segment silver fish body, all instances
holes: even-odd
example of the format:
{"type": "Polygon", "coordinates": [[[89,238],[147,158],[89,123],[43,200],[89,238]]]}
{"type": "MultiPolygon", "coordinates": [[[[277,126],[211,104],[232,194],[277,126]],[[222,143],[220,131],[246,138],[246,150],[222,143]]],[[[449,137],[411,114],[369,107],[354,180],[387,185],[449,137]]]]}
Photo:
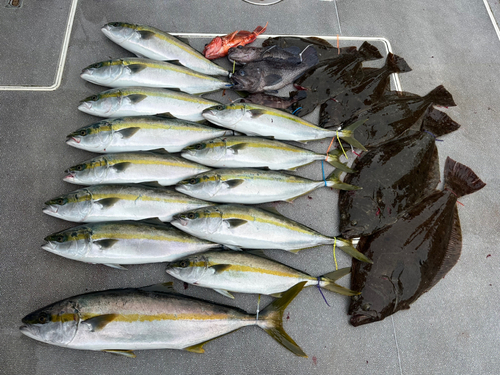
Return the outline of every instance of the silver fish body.
{"type": "MultiPolygon", "coordinates": [[[[197,286],[210,288],[230,298],[234,298],[229,292],[252,293],[276,296],[301,282],[305,282],[304,287],[317,286],[346,295],[353,295],[357,293],[342,287],[327,277],[313,277],[303,272],[270,259],[245,252],[225,251],[210,251],[205,253],[191,256],[169,264],[166,271],[170,275],[180,280],[197,286]]],[[[336,279],[348,274],[350,269],[342,269],[336,279]]]]}
{"type": "Polygon", "coordinates": [[[78,108],[81,111],[95,116],[106,117],[145,116],[146,115],[167,114],[177,118],[192,121],[203,121],[202,110],[218,104],[218,103],[210,100],[180,92],[163,89],[147,87],[129,87],[108,90],[95,95],[90,96],[82,100],[78,108]]]}
{"type": "Polygon", "coordinates": [[[164,153],[142,152],[136,152],[134,153],[128,153],[108,154],[96,157],[71,167],[65,172],[69,173],[64,177],[64,181],[81,185],[114,184],[141,183],[150,182],[154,182],[162,186],[168,186],[173,185],[189,177],[211,170],[211,169],[203,165],[189,161],[180,157],[164,153]]]}
{"type": "Polygon", "coordinates": [[[97,153],[105,153],[137,151],[144,151],[162,149],[172,153],[178,152],[187,146],[218,137],[231,135],[235,134],[232,130],[217,129],[190,121],[152,116],[139,116],[108,119],[103,120],[81,128],[68,135],[66,143],[74,147],[97,153]]]}
{"type": "Polygon", "coordinates": [[[327,156],[305,149],[274,140],[256,137],[240,136],[232,136],[230,137],[221,137],[199,143],[186,147],[182,152],[182,157],[205,165],[217,168],[267,168],[273,170],[292,170],[319,160],[325,160],[332,165],[346,172],[353,172],[338,160],[342,152],[337,149],[332,152],[327,156]]]}
{"type": "Polygon", "coordinates": [[[182,181],[175,187],[177,191],[198,198],[213,202],[224,203],[257,204],[278,201],[286,201],[291,202],[296,198],[321,187],[331,187],[350,190],[357,190],[358,188],[347,184],[343,184],[335,173],[331,175],[324,181],[316,181],[297,176],[275,171],[266,171],[248,168],[238,169],[218,169],[205,172],[188,178],[182,181]]]}
{"type": "Polygon", "coordinates": [[[255,316],[239,309],[210,303],[206,301],[181,295],[164,285],[160,285],[133,289],[118,289],[89,293],[68,298],[38,310],[24,317],[20,329],[23,334],[36,340],[58,346],[83,350],[103,351],[135,358],[133,350],[154,349],[182,349],[203,354],[203,345],[213,339],[246,326],[257,326],[263,329],[294,354],[305,357],[307,356],[283,330],[282,319],[284,309],[302,289],[303,284],[299,284],[284,294],[283,298],[272,303],[262,311],[258,320],[255,316]]]}
{"type": "Polygon", "coordinates": [[[110,222],[87,224],[75,227],[45,237],[46,244],[41,247],[45,250],[69,259],[90,263],[103,264],[119,269],[121,264],[141,264],[173,261],[187,256],[220,247],[220,245],[191,236],[170,225],[141,222],[110,222]]]}
{"type": "Polygon", "coordinates": [[[137,58],[123,58],[113,60],[105,61],[93,64],[84,69],[80,75],[84,79],[95,84],[115,88],[139,86],[161,88],[177,88],[184,92],[191,94],[198,94],[210,92],[228,88],[232,86],[229,82],[194,71],[188,68],[166,62],[137,58]]]}
{"type": "Polygon", "coordinates": [[[183,65],[195,71],[209,75],[221,75],[226,76],[230,73],[225,69],[205,58],[202,54],[173,36],[163,31],[153,27],[142,25],[138,25],[119,22],[113,22],[103,26],[101,30],[109,39],[140,57],[146,57],[150,59],[164,61],[178,61],[183,65]]]}
{"type": "Polygon", "coordinates": [[[170,221],[175,214],[191,209],[207,206],[213,204],[181,194],[170,189],[151,187],[140,185],[112,185],[94,185],[65,194],[46,202],[46,207],[42,210],[46,214],[69,221],[78,222],[101,222],[108,221],[141,220],[149,218],[157,218],[163,221],[170,221]]]}

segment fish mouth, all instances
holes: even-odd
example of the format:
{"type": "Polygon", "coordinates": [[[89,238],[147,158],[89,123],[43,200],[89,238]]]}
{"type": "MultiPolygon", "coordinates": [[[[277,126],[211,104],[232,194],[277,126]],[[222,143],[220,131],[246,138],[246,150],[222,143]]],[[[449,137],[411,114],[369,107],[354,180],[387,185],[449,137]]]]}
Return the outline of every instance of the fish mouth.
{"type": "Polygon", "coordinates": [[[23,324],[23,325],[19,327],[21,333],[33,339],[39,340],[38,336],[32,332],[32,330],[30,326],[28,325],[23,324]]]}
{"type": "Polygon", "coordinates": [[[55,252],[56,248],[51,241],[46,242],[48,243],[42,245],[41,247],[42,249],[47,251],[53,253],[55,252]]]}
{"type": "Polygon", "coordinates": [[[216,115],[214,111],[212,109],[208,108],[202,111],[202,116],[207,119],[210,120],[216,119],[216,115]]]}
{"type": "Polygon", "coordinates": [[[78,107],[79,110],[86,113],[91,113],[92,111],[92,104],[89,102],[82,102],[78,107]]]}
{"type": "Polygon", "coordinates": [[[75,174],[71,172],[66,172],[69,174],[63,178],[63,181],[68,182],[74,182],[75,180],[75,174]]]}
{"type": "Polygon", "coordinates": [[[174,216],[172,222],[171,220],[171,225],[173,225],[177,227],[182,226],[186,226],[188,223],[188,221],[179,217],[180,216],[174,216]]]}
{"type": "Polygon", "coordinates": [[[76,144],[80,144],[81,142],[81,138],[79,137],[68,136],[66,140],[66,143],[69,145],[76,144]]]}
{"type": "Polygon", "coordinates": [[[47,205],[43,208],[42,212],[51,216],[57,216],[58,211],[58,207],[53,205],[47,205]]]}

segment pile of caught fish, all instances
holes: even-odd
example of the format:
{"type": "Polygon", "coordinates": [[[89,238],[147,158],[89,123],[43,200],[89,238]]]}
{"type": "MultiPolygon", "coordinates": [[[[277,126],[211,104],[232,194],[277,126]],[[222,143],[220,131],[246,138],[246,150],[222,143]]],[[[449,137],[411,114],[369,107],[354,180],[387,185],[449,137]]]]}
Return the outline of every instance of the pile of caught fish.
{"type": "Polygon", "coordinates": [[[168,262],[167,273],[187,283],[209,288],[233,299],[231,292],[265,294],[278,298],[256,316],[229,306],[218,305],[176,293],[169,284],[96,292],[68,298],[25,316],[21,332],[37,340],[74,349],[100,350],[134,357],[133,350],[168,348],[202,352],[204,343],[245,326],[257,325],[296,355],[307,356],[281,326],[283,311],[303,287],[315,286],[352,297],[350,312],[353,326],[378,320],[408,306],[431,287],[457,262],[461,247],[456,198],[481,189],[485,184],[467,167],[448,159],[445,168],[445,189],[438,192],[439,170],[435,138],[456,130],[460,126],[432,105],[454,106],[452,97],[441,85],[425,96],[389,91],[389,74],[411,71],[403,58],[389,54],[382,69],[364,68],[361,63],[383,57],[375,47],[366,42],[360,47],[335,48],[322,39],[284,37],[267,39],[261,47],[245,47],[268,27],[258,27],[254,32],[240,31],[215,39],[204,48],[205,57],[182,41],[153,27],[114,22],[101,28],[106,37],[138,56],[95,63],[82,71],[82,79],[113,88],[82,100],[80,111],[107,118],[72,132],[66,141],[71,146],[102,154],[68,169],[64,181],[88,186],[46,201],[45,214],[83,224],[46,237],[45,250],[71,259],[121,268],[127,264],[168,262]],[[323,186],[340,189],[341,238],[327,236],[277,213],[250,205],[278,201],[291,201],[323,186]],[[343,268],[317,278],[270,259],[261,250],[281,249],[292,252],[332,243],[353,258],[352,291],[334,282],[351,271],[343,268]],[[331,175],[319,181],[283,173],[322,159],[336,168],[331,175]],[[335,137],[340,146],[325,156],[281,141],[305,142],[335,137]],[[224,105],[195,95],[229,88],[246,93],[243,100],[224,105]],[[351,168],[341,161],[344,146],[365,151],[351,168]],[[232,73],[208,59],[227,57],[236,67],[232,73]],[[320,106],[320,126],[300,118],[320,106]],[[288,98],[271,95],[293,83],[296,91],[288,98]],[[357,250],[349,239],[361,236],[357,250]]]}

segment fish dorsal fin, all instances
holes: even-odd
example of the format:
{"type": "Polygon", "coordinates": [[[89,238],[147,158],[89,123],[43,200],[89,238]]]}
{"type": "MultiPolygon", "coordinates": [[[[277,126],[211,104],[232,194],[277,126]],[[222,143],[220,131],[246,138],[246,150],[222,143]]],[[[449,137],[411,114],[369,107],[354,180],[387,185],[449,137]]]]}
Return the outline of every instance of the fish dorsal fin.
{"type": "Polygon", "coordinates": [[[230,189],[234,188],[240,185],[246,181],[243,179],[233,179],[231,180],[225,181],[224,184],[230,189]]]}
{"type": "Polygon", "coordinates": [[[132,65],[128,65],[127,68],[131,73],[138,73],[147,68],[147,66],[142,64],[130,64],[132,65]]]}
{"type": "Polygon", "coordinates": [[[238,34],[239,30],[234,31],[233,33],[226,35],[225,39],[229,41],[233,40],[236,35],[238,34]]]}
{"type": "Polygon", "coordinates": [[[133,104],[136,104],[147,98],[147,95],[139,94],[130,94],[132,95],[127,95],[127,99],[133,104]]]}
{"type": "Polygon", "coordinates": [[[275,298],[280,298],[282,297],[282,293],[274,293],[272,294],[269,295],[275,298]]]}
{"type": "Polygon", "coordinates": [[[213,269],[215,274],[218,274],[223,272],[231,267],[231,264],[220,264],[216,265],[209,266],[211,267],[209,268],[213,269]]]}
{"type": "Polygon", "coordinates": [[[317,37],[312,37],[314,36],[305,38],[306,41],[314,41],[317,45],[321,45],[329,48],[333,48],[335,47],[324,39],[317,37]]]}
{"type": "Polygon", "coordinates": [[[145,30],[137,31],[137,33],[142,37],[140,38],[145,40],[153,38],[155,35],[155,33],[151,31],[145,30]]]}
{"type": "Polygon", "coordinates": [[[272,260],[271,258],[266,255],[263,251],[264,250],[246,250],[245,252],[250,254],[256,256],[267,259],[272,260]]]}
{"type": "Polygon", "coordinates": [[[248,223],[248,221],[247,220],[239,219],[226,219],[228,220],[224,220],[230,228],[236,228],[243,225],[248,223]]]}
{"type": "Polygon", "coordinates": [[[229,298],[234,299],[234,297],[229,291],[222,289],[213,289],[213,290],[222,295],[229,298]]]}
{"type": "Polygon", "coordinates": [[[462,236],[460,223],[457,206],[455,204],[454,211],[454,215],[451,233],[449,241],[444,258],[438,271],[428,287],[427,286],[426,291],[430,290],[434,286],[450,271],[457,262],[460,257],[461,253],[462,245],[462,236]]]}
{"type": "Polygon", "coordinates": [[[101,351],[109,353],[113,354],[118,355],[121,355],[130,358],[136,358],[136,357],[135,353],[131,350],[118,350],[110,349],[106,349],[101,351]]]}
{"type": "Polygon", "coordinates": [[[112,168],[118,172],[124,172],[127,168],[131,166],[133,164],[130,162],[121,162],[123,163],[118,163],[113,165],[112,168]]]}
{"type": "Polygon", "coordinates": [[[116,239],[104,239],[102,240],[95,240],[94,239],[93,244],[98,245],[101,250],[105,250],[112,247],[112,246],[118,242],[120,241],[116,239]]]}
{"type": "Polygon", "coordinates": [[[116,133],[118,133],[120,134],[122,138],[126,139],[131,137],[140,130],[140,127],[129,127],[131,128],[127,128],[116,131],[116,133]]]}
{"type": "Polygon", "coordinates": [[[188,39],[183,37],[176,36],[176,38],[182,42],[183,43],[189,46],[190,46],[190,43],[188,39]]]}
{"type": "Polygon", "coordinates": [[[238,154],[238,151],[247,148],[248,144],[249,143],[240,143],[226,148],[230,150],[231,150],[233,154],[238,154]]]}
{"type": "Polygon", "coordinates": [[[439,159],[437,147],[434,146],[434,149],[430,159],[430,164],[431,168],[430,168],[427,180],[427,185],[424,189],[422,193],[421,198],[423,198],[429,195],[434,192],[438,185],[440,180],[439,159]]]}
{"type": "Polygon", "coordinates": [[[106,198],[96,201],[101,207],[103,209],[112,207],[113,205],[120,201],[120,198],[106,198]]]}
{"type": "MultiPolygon", "coordinates": [[[[179,66],[180,66],[184,67],[183,66],[180,62],[179,60],[169,60],[165,62],[167,62],[167,63],[179,66]]],[[[170,91],[170,88],[169,89],[170,91]]]]}
{"type": "Polygon", "coordinates": [[[160,188],[164,188],[165,186],[160,184],[158,181],[148,181],[146,182],[141,182],[141,184],[146,186],[160,188]]]}
{"type": "Polygon", "coordinates": [[[108,324],[114,320],[120,315],[118,314],[104,314],[106,315],[101,315],[84,320],[82,323],[83,324],[89,327],[92,332],[94,332],[98,331],[102,329],[108,324]]]}
{"type": "Polygon", "coordinates": [[[159,149],[150,150],[147,152],[161,155],[170,155],[173,154],[167,151],[167,150],[163,148],[159,148],[159,149]]]}
{"type": "Polygon", "coordinates": [[[157,218],[150,218],[142,220],[139,221],[142,223],[158,225],[166,226],[167,225],[166,223],[161,221],[160,219],[156,217],[157,218]]]}
{"type": "Polygon", "coordinates": [[[143,291],[152,292],[154,292],[166,293],[173,294],[171,293],[177,294],[173,287],[173,282],[168,282],[164,283],[156,284],[139,288],[137,288],[143,291]]]}
{"type": "Polygon", "coordinates": [[[259,207],[260,209],[276,215],[283,216],[275,207],[259,207]]]}
{"type": "Polygon", "coordinates": [[[104,265],[111,268],[122,270],[126,270],[128,269],[118,264],[104,263],[102,264],[104,265]]]}
{"type": "Polygon", "coordinates": [[[159,113],[155,115],[161,117],[163,118],[172,119],[178,119],[169,112],[165,112],[163,113],[159,113]]]}

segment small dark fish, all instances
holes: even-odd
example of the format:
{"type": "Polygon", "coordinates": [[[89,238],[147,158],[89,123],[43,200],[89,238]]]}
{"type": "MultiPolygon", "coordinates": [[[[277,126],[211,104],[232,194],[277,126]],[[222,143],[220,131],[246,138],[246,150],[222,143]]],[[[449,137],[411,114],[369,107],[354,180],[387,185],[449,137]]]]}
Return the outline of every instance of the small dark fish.
{"type": "Polygon", "coordinates": [[[269,38],[264,41],[262,45],[263,47],[278,46],[282,48],[297,47],[302,50],[311,44],[317,51],[319,62],[336,57],[340,54],[352,53],[356,51],[356,46],[351,46],[339,48],[335,47],[325,40],[317,37],[277,37],[273,38],[269,38]]]}
{"type": "Polygon", "coordinates": [[[379,101],[383,96],[387,88],[390,84],[389,76],[393,73],[400,73],[412,71],[411,69],[403,58],[393,54],[389,53],[386,59],[386,63],[382,68],[376,69],[369,68],[363,69],[364,73],[362,81],[356,87],[346,90],[336,97],[321,104],[320,115],[320,125],[324,127],[334,126],[350,119],[356,113],[362,110],[365,110],[379,101]]]}
{"type": "Polygon", "coordinates": [[[456,106],[452,96],[441,84],[422,98],[414,94],[403,95],[403,97],[397,97],[391,96],[389,100],[384,100],[364,111],[360,112],[342,125],[343,127],[361,119],[367,119],[367,121],[355,131],[356,138],[367,148],[373,148],[401,136],[409,129],[413,126],[420,128],[418,121],[422,120],[424,114],[430,106],[434,105],[443,106],[456,106]]]}
{"type": "Polygon", "coordinates": [[[251,94],[247,97],[241,100],[242,102],[246,103],[250,103],[257,104],[273,108],[280,109],[285,109],[289,107],[294,103],[295,103],[305,96],[304,91],[300,91],[289,97],[283,97],[265,94],[263,93],[257,93],[251,94]]]}
{"type": "Polygon", "coordinates": [[[358,51],[348,54],[338,55],[332,59],[326,60],[306,71],[303,76],[293,84],[299,90],[306,90],[308,96],[299,104],[302,108],[301,113],[302,116],[312,112],[318,105],[331,98],[336,97],[348,89],[357,86],[362,82],[364,74],[362,68],[362,62],[382,58],[382,56],[376,47],[365,41],[361,46],[358,51]]]}
{"type": "Polygon", "coordinates": [[[272,59],[268,59],[249,63],[242,68],[238,69],[235,73],[231,75],[231,80],[233,84],[233,89],[238,90],[247,91],[251,93],[277,90],[291,83],[312,66],[316,65],[318,61],[316,51],[311,48],[307,48],[302,55],[302,62],[298,63],[290,62],[286,60],[272,59]]]}
{"type": "Polygon", "coordinates": [[[460,224],[456,204],[457,198],[477,191],[486,186],[470,168],[447,158],[445,166],[445,187],[443,191],[436,191],[424,199],[396,223],[370,236],[361,238],[357,249],[374,260],[372,265],[353,260],[351,286],[353,290],[361,291],[361,295],[353,297],[349,310],[351,324],[356,326],[382,320],[400,310],[406,309],[424,293],[428,291],[449,272],[459,259],[462,245],[460,224]]]}
{"type": "MultiPolygon", "coordinates": [[[[292,47],[282,48],[277,46],[265,47],[259,47],[238,46],[238,47],[229,49],[228,58],[231,62],[235,62],[239,64],[246,64],[253,61],[259,61],[265,59],[273,59],[286,60],[292,63],[300,63],[302,60],[302,50],[297,47],[292,47]]],[[[303,49],[315,48],[311,46],[308,46],[303,49]]]]}

